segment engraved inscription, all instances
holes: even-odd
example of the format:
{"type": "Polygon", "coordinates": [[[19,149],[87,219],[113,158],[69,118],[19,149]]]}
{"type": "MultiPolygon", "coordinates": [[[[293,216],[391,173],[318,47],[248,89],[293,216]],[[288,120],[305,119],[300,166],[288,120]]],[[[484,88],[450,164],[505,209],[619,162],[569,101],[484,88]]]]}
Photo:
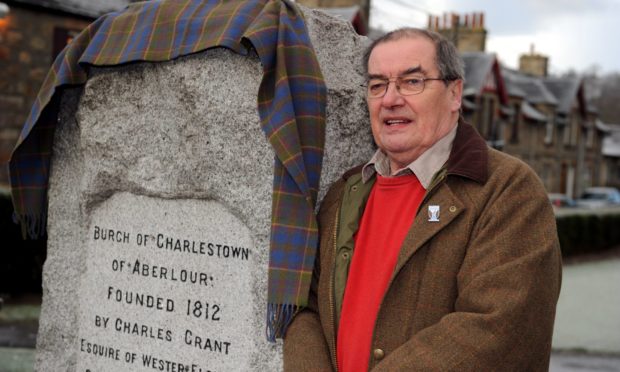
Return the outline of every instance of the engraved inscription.
{"type": "Polygon", "coordinates": [[[219,203],[193,200],[175,201],[124,194],[116,194],[93,213],[85,241],[88,257],[85,278],[80,288],[80,309],[77,371],[136,370],[213,372],[248,369],[252,349],[247,336],[251,332],[249,320],[252,315],[251,271],[249,266],[253,257],[252,241],[246,227],[219,203]]]}

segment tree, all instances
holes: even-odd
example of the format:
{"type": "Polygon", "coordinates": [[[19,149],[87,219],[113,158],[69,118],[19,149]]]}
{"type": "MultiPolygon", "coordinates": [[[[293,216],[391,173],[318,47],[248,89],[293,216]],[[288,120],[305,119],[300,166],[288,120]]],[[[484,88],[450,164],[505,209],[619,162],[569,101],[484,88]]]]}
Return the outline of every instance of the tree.
{"type": "Polygon", "coordinates": [[[598,109],[600,121],[601,120],[606,123],[620,124],[620,73],[616,72],[604,75],[601,79],[600,94],[594,101],[598,109]]]}
{"type": "Polygon", "coordinates": [[[584,84],[586,99],[590,105],[597,109],[600,120],[606,123],[620,124],[620,91],[620,73],[616,72],[601,74],[599,66],[594,65],[581,73],[571,70],[563,74],[563,76],[581,76],[584,84]]]}

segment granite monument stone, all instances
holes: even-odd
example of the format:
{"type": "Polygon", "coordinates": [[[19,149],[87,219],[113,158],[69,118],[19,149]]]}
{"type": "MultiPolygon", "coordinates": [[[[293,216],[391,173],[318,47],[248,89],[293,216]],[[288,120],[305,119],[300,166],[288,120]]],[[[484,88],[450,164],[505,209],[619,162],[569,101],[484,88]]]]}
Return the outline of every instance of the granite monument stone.
{"type": "MultiPolygon", "coordinates": [[[[280,343],[270,344],[264,337],[274,152],[262,132],[255,99],[263,71],[257,56],[241,56],[220,47],[169,62],[92,69],[86,86],[65,90],[54,146],[49,192],[48,237],[48,257],[44,269],[44,295],[37,346],[36,370],[41,371],[240,371],[281,369],[280,343]]],[[[302,8],[328,90],[325,151],[319,201],[329,185],[345,170],[368,159],[373,151],[364,98],[361,55],[368,39],[356,35],[349,24],[321,12],[302,8]]]]}

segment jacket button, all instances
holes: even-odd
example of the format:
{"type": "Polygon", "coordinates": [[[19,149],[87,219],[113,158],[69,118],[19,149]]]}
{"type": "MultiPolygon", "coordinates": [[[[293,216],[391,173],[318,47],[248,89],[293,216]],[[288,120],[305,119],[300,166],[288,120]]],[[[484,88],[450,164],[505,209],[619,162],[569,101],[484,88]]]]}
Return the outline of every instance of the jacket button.
{"type": "Polygon", "coordinates": [[[376,348],[378,349],[374,349],[373,354],[375,359],[377,360],[381,360],[384,358],[385,354],[385,353],[382,349],[376,348]]]}
{"type": "Polygon", "coordinates": [[[342,257],[344,260],[348,260],[350,255],[348,252],[344,252],[342,253],[342,257]]]}
{"type": "Polygon", "coordinates": [[[358,187],[359,186],[355,185],[351,187],[351,191],[357,191],[358,187]]]}
{"type": "Polygon", "coordinates": [[[454,213],[454,211],[455,213],[457,209],[456,206],[450,206],[449,209],[449,211],[454,213]]]}

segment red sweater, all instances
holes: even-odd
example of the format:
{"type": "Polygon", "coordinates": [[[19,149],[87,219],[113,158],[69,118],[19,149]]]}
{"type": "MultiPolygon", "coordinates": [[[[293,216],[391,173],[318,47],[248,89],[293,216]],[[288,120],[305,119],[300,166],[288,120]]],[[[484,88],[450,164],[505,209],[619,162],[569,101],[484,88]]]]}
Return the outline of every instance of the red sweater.
{"type": "Polygon", "coordinates": [[[415,175],[409,175],[391,178],[387,178],[377,175],[377,180],[370,194],[355,240],[355,249],[346,285],[337,338],[337,357],[339,372],[367,371],[372,337],[379,308],[395,266],[402,243],[413,222],[415,215],[424,195],[425,190],[415,175]]]}

